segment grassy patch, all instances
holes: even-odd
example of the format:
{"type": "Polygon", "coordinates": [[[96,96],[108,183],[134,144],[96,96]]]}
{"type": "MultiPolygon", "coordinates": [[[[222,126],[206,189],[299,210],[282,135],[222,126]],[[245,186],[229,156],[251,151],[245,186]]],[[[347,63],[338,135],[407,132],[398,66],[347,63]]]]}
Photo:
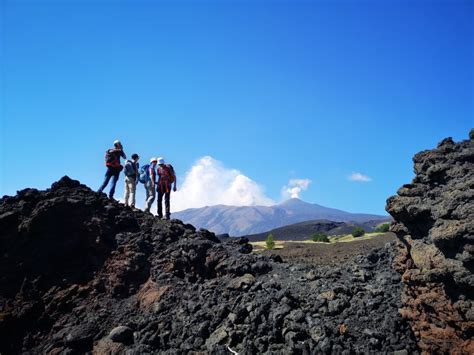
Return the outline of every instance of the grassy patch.
{"type": "MultiPolygon", "coordinates": [[[[386,233],[374,232],[372,233],[365,233],[364,236],[355,238],[350,234],[343,235],[337,236],[329,237],[329,243],[323,242],[315,242],[311,240],[293,241],[275,241],[275,245],[273,249],[283,249],[286,243],[297,243],[320,244],[332,244],[340,242],[350,242],[362,240],[366,240],[371,239],[378,236],[384,235],[386,233]]],[[[266,247],[266,241],[260,241],[256,242],[250,242],[254,249],[254,251],[259,251],[268,250],[266,247]]]]}
{"type": "Polygon", "coordinates": [[[329,239],[331,243],[344,242],[350,242],[360,240],[367,240],[385,234],[383,233],[378,232],[375,232],[371,233],[365,233],[363,236],[355,238],[350,234],[339,236],[335,236],[329,239]]]}
{"type": "MultiPolygon", "coordinates": [[[[266,243],[266,241],[259,241],[257,242],[250,242],[251,245],[257,250],[267,250],[266,243]]],[[[274,249],[281,249],[284,247],[284,243],[286,242],[280,241],[274,241],[275,245],[273,248],[274,249]]]]}

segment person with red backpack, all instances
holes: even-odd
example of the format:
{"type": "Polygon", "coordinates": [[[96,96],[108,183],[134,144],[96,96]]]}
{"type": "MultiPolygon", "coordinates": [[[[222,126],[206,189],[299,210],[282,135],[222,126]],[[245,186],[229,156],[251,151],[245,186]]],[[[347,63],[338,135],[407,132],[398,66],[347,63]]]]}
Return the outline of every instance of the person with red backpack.
{"type": "Polygon", "coordinates": [[[115,188],[118,180],[120,172],[122,171],[123,167],[120,163],[120,158],[126,159],[126,156],[123,150],[123,146],[119,140],[114,140],[114,148],[107,150],[105,156],[105,164],[107,168],[104,181],[98,191],[100,194],[103,190],[108,184],[112,177],[112,184],[109,193],[109,198],[112,199],[115,192],[115,188]]]}
{"type": "Polygon", "coordinates": [[[169,220],[170,218],[170,195],[173,184],[173,191],[176,191],[176,176],[173,168],[171,164],[166,164],[164,158],[158,158],[158,163],[159,167],[157,172],[158,178],[157,188],[158,196],[158,217],[161,218],[163,217],[162,210],[162,205],[163,195],[165,198],[165,207],[166,219],[169,220]]]}

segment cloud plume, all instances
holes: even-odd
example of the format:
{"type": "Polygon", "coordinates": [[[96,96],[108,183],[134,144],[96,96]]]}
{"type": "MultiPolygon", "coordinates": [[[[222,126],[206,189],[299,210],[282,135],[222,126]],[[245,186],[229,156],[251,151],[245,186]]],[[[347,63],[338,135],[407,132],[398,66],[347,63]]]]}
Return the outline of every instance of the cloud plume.
{"type": "Polygon", "coordinates": [[[351,181],[360,182],[369,182],[373,180],[368,176],[358,172],[354,172],[347,178],[351,181]]]}
{"type": "Polygon", "coordinates": [[[237,170],[225,167],[223,163],[209,156],[204,156],[196,161],[189,171],[186,174],[183,181],[178,186],[178,191],[173,193],[171,206],[173,211],[178,211],[190,208],[195,208],[220,204],[238,206],[261,205],[273,205],[275,202],[265,195],[263,188],[254,181],[237,170]]]}
{"type": "Polygon", "coordinates": [[[312,181],[308,179],[290,179],[287,185],[282,188],[282,195],[283,199],[294,198],[299,198],[302,191],[304,191],[308,189],[309,185],[312,181]]]}

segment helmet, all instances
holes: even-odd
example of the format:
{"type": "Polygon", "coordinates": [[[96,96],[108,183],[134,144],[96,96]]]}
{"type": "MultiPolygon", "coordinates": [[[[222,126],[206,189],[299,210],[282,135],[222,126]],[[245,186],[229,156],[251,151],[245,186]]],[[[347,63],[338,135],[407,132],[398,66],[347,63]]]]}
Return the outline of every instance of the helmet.
{"type": "Polygon", "coordinates": [[[112,143],[115,145],[121,144],[122,143],[118,140],[116,140],[112,143]]]}
{"type": "Polygon", "coordinates": [[[156,159],[158,158],[154,157],[150,159],[150,163],[155,162],[158,160],[156,159]]]}
{"type": "Polygon", "coordinates": [[[163,157],[161,157],[157,159],[158,163],[159,164],[165,164],[165,161],[163,157]]]}

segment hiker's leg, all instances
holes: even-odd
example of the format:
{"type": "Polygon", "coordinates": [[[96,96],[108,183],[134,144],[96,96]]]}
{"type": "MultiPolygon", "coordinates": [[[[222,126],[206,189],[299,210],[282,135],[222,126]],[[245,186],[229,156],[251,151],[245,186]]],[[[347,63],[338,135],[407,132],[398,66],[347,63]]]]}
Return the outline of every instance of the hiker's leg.
{"type": "Polygon", "coordinates": [[[130,182],[128,177],[125,177],[125,191],[124,200],[125,206],[128,206],[128,201],[130,194],[130,190],[131,190],[130,186],[130,182]]]}
{"type": "Polygon", "coordinates": [[[112,177],[112,184],[109,193],[109,198],[111,198],[112,199],[114,195],[117,182],[119,178],[120,171],[117,171],[116,173],[115,171],[112,177]]]}
{"type": "Polygon", "coordinates": [[[135,207],[135,203],[136,187],[136,182],[134,178],[132,181],[131,179],[130,186],[131,203],[130,205],[131,207],[135,207]]]}
{"type": "Polygon", "coordinates": [[[106,186],[107,186],[109,182],[111,177],[109,169],[108,168],[105,174],[105,178],[103,182],[103,183],[97,191],[101,193],[106,186]]]}
{"type": "Polygon", "coordinates": [[[158,213],[158,217],[161,218],[163,217],[162,208],[163,193],[160,187],[158,190],[158,207],[157,211],[158,213]]]}
{"type": "Polygon", "coordinates": [[[169,191],[165,193],[165,201],[166,219],[170,220],[170,193],[169,191]]]}
{"type": "Polygon", "coordinates": [[[150,195],[149,190],[149,182],[145,182],[144,186],[145,188],[146,197],[145,198],[145,211],[148,211],[148,200],[150,195]]]}
{"type": "Polygon", "coordinates": [[[150,211],[150,209],[155,199],[155,191],[153,187],[151,182],[147,182],[147,189],[148,195],[147,202],[146,211],[150,211]]]}

